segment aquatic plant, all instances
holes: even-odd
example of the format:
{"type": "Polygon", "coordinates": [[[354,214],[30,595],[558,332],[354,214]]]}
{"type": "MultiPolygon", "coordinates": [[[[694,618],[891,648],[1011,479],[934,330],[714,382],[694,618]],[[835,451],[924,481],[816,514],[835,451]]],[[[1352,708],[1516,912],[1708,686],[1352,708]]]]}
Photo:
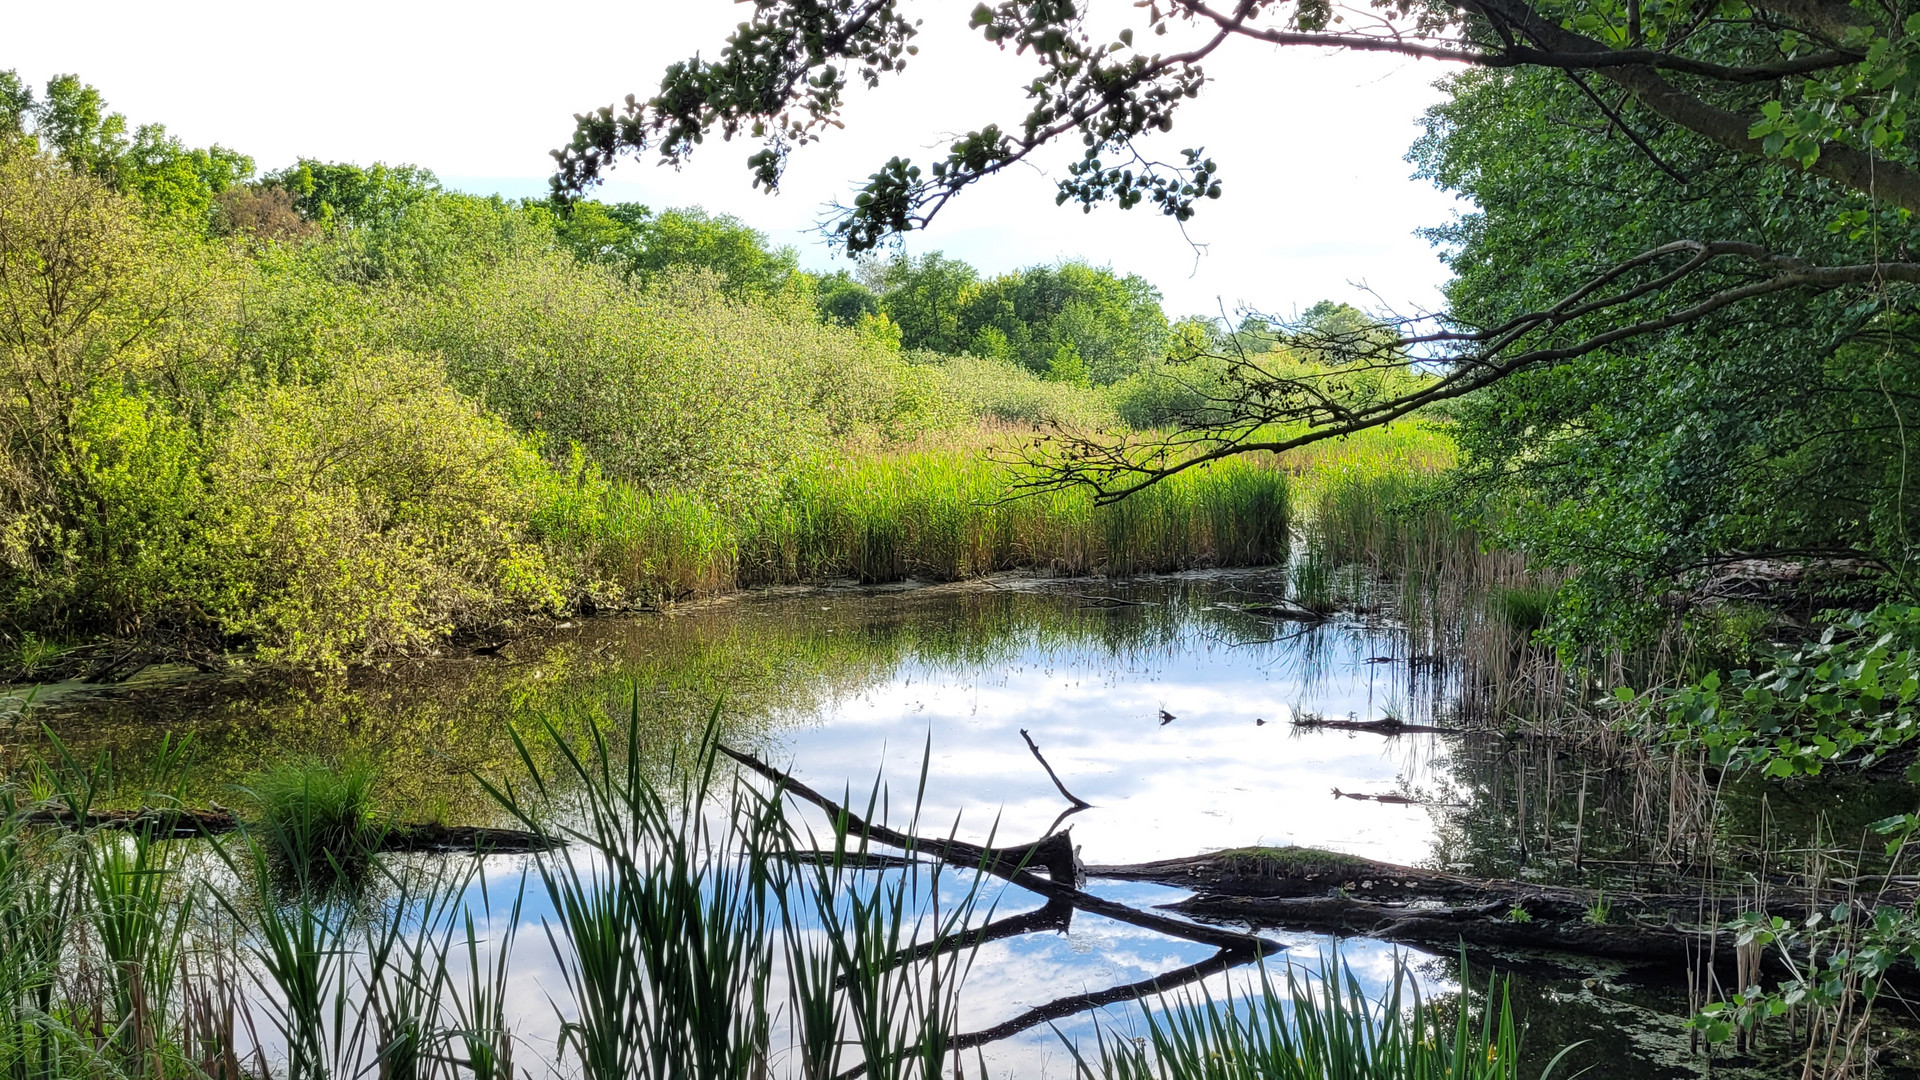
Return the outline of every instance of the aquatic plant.
{"type": "Polygon", "coordinates": [[[1552,584],[1528,582],[1516,585],[1496,586],[1488,592],[1488,603],[1491,611],[1508,629],[1525,637],[1546,626],[1557,589],[1552,584]]]}
{"type": "MultiPolygon", "coordinates": [[[[1392,980],[1382,999],[1370,999],[1337,951],[1321,955],[1316,972],[1288,963],[1284,988],[1261,966],[1257,985],[1245,992],[1228,991],[1218,999],[1206,988],[1141,1002],[1146,1035],[1130,1039],[1111,1026],[1099,1030],[1091,1057],[1068,1041],[1078,1077],[1093,1080],[1319,1080],[1329,1077],[1391,1077],[1409,1080],[1520,1080],[1520,1039],[1512,1005],[1499,981],[1490,982],[1478,1024],[1464,1000],[1449,1012],[1423,997],[1404,957],[1395,957],[1392,980]]],[[[1539,1077],[1549,1080],[1572,1046],[1553,1057],[1539,1077]]]]}
{"type": "Polygon", "coordinates": [[[256,806],[254,825],[278,865],[306,883],[319,879],[319,871],[328,870],[333,877],[359,873],[378,847],[383,829],[373,810],[373,792],[378,770],[366,757],[341,760],[297,756],[249,777],[244,789],[256,806]]]}

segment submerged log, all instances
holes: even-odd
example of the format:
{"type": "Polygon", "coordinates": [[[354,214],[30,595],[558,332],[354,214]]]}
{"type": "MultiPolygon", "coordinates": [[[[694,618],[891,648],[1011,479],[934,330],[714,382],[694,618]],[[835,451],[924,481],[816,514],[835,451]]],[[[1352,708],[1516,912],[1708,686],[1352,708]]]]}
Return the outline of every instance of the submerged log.
{"type": "Polygon", "coordinates": [[[1277,599],[1269,602],[1231,605],[1234,609],[1244,613],[1278,620],[1315,623],[1327,620],[1333,613],[1332,609],[1320,610],[1285,599],[1277,599]]]}
{"type": "Polygon", "coordinates": [[[1341,896],[1307,897],[1242,897],[1205,894],[1165,906],[1169,910],[1201,919],[1226,921],[1255,927],[1357,934],[1393,942],[1447,949],[1462,945],[1534,949],[1629,961],[1682,960],[1697,956],[1717,943],[1731,957],[1734,935],[1709,928],[1638,922],[1598,923],[1545,913],[1536,915],[1522,904],[1501,902],[1455,906],[1409,902],[1389,902],[1341,896]]]}
{"type": "MultiPolygon", "coordinates": [[[[188,838],[225,834],[242,830],[248,824],[231,810],[219,807],[203,810],[187,808],[148,808],[124,810],[90,810],[78,815],[72,809],[55,807],[21,815],[24,825],[127,831],[151,830],[155,837],[188,838]]],[[[557,838],[516,829],[430,824],[398,824],[378,827],[379,850],[404,852],[516,854],[548,850],[565,843],[557,838]]]]}
{"type": "Polygon", "coordinates": [[[1340,730],[1366,732],[1390,736],[1413,733],[1462,734],[1461,729],[1408,723],[1392,717],[1370,721],[1346,720],[1332,720],[1316,716],[1309,715],[1295,718],[1292,722],[1292,727],[1311,730],[1340,730]]]}

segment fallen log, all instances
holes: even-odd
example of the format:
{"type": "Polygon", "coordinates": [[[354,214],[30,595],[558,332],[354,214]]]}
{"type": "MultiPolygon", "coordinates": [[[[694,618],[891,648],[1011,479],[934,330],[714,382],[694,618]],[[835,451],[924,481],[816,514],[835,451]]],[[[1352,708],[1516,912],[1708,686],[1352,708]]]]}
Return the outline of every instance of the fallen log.
{"type": "Polygon", "coordinates": [[[1449,950],[1463,943],[1474,946],[1544,950],[1627,961],[1682,960],[1699,955],[1716,943],[1732,957],[1734,934],[1706,928],[1640,923],[1594,923],[1585,919],[1536,915],[1522,905],[1499,902],[1458,906],[1428,905],[1417,902],[1389,902],[1340,896],[1306,897],[1244,897],[1203,894],[1164,907],[1188,916],[1264,928],[1319,931],[1335,934],[1358,934],[1387,941],[1449,950]]]}
{"type": "Polygon", "coordinates": [[[1294,728],[1313,730],[1341,730],[1373,733],[1388,736],[1415,733],[1462,734],[1461,729],[1408,723],[1392,717],[1370,721],[1346,720],[1332,720],[1312,715],[1293,718],[1292,724],[1294,728]]]}
{"type": "MultiPolygon", "coordinates": [[[[1705,889],[1691,893],[1633,893],[1470,877],[1305,847],[1260,847],[1134,864],[1085,866],[1088,877],[1152,882],[1192,890],[1195,896],[1163,907],[1193,917],[1270,928],[1361,934],[1414,944],[1519,947],[1633,960],[1694,957],[1711,946],[1731,950],[1734,936],[1718,929],[1726,920],[1756,904],[1752,896],[1719,895],[1705,889]]],[[[1768,889],[1762,904],[1767,913],[1799,918],[1811,908],[1825,909],[1850,900],[1858,917],[1871,917],[1872,904],[1838,889],[1775,887],[1768,889]]],[[[1910,906],[1920,899],[1920,889],[1882,891],[1876,902],[1910,906]]]]}
{"type": "Polygon", "coordinates": [[[1283,599],[1278,599],[1271,602],[1231,605],[1234,609],[1243,613],[1284,621],[1319,622],[1327,620],[1333,613],[1332,609],[1323,611],[1283,599]]]}
{"type": "MultiPolygon", "coordinates": [[[[178,807],[86,811],[77,815],[71,808],[54,807],[21,815],[22,823],[31,826],[130,831],[150,830],[155,837],[180,838],[204,837],[241,831],[249,824],[229,809],[218,807],[204,810],[178,807]]],[[[377,827],[380,851],[427,853],[465,853],[514,854],[548,850],[564,842],[556,838],[516,829],[430,824],[399,824],[377,827]]]]}

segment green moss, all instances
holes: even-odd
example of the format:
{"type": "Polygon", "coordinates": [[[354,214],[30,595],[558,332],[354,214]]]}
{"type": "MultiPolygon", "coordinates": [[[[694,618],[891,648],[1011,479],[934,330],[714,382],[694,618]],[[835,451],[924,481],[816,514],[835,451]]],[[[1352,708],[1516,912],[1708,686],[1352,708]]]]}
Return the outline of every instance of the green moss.
{"type": "Polygon", "coordinates": [[[1365,871],[1377,869],[1377,864],[1363,858],[1317,848],[1296,846],[1278,847],[1253,846],[1226,850],[1216,853],[1214,857],[1231,869],[1243,871],[1252,870],[1270,874],[1314,874],[1332,871],[1365,871]]]}

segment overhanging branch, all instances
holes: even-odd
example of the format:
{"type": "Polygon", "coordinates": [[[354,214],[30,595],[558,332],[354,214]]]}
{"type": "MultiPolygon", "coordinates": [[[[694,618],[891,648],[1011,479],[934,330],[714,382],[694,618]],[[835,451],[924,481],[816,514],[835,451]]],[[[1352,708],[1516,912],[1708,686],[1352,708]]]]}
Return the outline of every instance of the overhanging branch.
{"type": "Polygon", "coordinates": [[[1298,375],[1274,375],[1253,362],[1239,365],[1239,397],[1217,401],[1239,405],[1238,414],[1141,443],[1067,433],[1024,462],[1035,470],[1015,488],[1020,494],[1076,487],[1091,488],[1098,505],[1110,504],[1189,469],[1249,452],[1279,453],[1389,424],[1427,407],[1481,390],[1521,372],[1560,363],[1691,323],[1745,301],[1796,289],[1823,290],[1874,283],[1920,283],[1920,262],[1899,262],[1820,267],[1744,242],[1679,241],[1656,247],[1603,271],[1546,309],[1520,315],[1490,328],[1401,335],[1387,340],[1335,335],[1317,339],[1312,347],[1334,355],[1328,370],[1298,375]],[[1342,403],[1323,385],[1394,365],[1409,371],[1438,361],[1448,370],[1413,389],[1374,400],[1342,403]],[[1588,333],[1579,330],[1588,318],[1635,303],[1662,299],[1710,271],[1741,280],[1679,298],[1662,313],[1588,333]],[[1422,360],[1411,350],[1435,344],[1455,349],[1452,355],[1422,360]],[[1261,436],[1277,425],[1306,428],[1279,439],[1261,436]],[[1658,270],[1671,259],[1681,259],[1677,268],[1658,270]]]}

